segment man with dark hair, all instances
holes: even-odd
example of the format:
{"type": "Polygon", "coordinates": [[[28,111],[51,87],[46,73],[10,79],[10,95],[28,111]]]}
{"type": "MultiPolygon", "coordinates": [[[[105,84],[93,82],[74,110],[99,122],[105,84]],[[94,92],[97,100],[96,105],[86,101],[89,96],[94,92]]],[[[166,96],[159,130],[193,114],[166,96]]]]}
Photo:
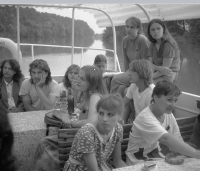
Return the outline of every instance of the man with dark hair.
{"type": "Polygon", "coordinates": [[[9,110],[9,112],[20,112],[24,111],[23,103],[21,98],[19,95],[20,86],[24,80],[24,76],[21,71],[19,63],[14,59],[5,59],[7,60],[3,60],[0,66],[1,69],[0,74],[0,92],[2,97],[0,101],[5,107],[5,108],[9,110]]]}
{"type": "Polygon", "coordinates": [[[58,83],[54,80],[52,78],[50,69],[46,61],[41,59],[35,59],[29,66],[29,70],[31,78],[23,81],[19,94],[21,96],[22,96],[23,101],[26,111],[43,110],[48,110],[53,109],[54,105],[55,105],[56,99],[59,95],[59,87],[58,83]]]}

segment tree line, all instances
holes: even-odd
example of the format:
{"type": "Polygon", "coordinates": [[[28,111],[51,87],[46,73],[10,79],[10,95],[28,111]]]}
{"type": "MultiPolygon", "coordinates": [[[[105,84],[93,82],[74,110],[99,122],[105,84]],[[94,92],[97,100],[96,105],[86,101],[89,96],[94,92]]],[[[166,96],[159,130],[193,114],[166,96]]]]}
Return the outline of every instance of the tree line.
{"type": "MultiPolygon", "coordinates": [[[[64,38],[70,40],[71,40],[72,26],[72,19],[68,17],[63,17],[55,14],[45,13],[41,13],[37,11],[33,8],[21,8],[20,6],[20,38],[29,39],[29,38],[34,39],[53,39],[64,38]]],[[[17,22],[16,7],[12,6],[5,5],[4,7],[0,6],[0,37],[4,37],[12,39],[16,39],[17,35],[17,22]]],[[[81,39],[85,37],[92,37],[94,36],[94,32],[88,25],[85,21],[79,20],[75,20],[74,23],[74,35],[75,39],[81,39]]]]}

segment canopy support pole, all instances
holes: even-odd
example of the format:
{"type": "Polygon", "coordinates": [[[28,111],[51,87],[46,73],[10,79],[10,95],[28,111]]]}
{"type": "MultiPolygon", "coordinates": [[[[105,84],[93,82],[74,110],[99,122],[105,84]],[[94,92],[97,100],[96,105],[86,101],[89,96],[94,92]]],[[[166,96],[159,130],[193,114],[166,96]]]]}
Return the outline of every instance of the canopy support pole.
{"type": "Polygon", "coordinates": [[[72,47],[71,60],[71,64],[73,64],[74,50],[74,18],[75,8],[73,8],[72,13],[72,47]]]}
{"type": "Polygon", "coordinates": [[[19,13],[19,7],[17,4],[16,8],[17,10],[17,40],[18,52],[17,57],[18,55],[18,61],[21,67],[22,63],[22,59],[20,53],[20,21],[19,16],[20,18],[19,13]]]}
{"type": "Polygon", "coordinates": [[[136,5],[140,8],[142,9],[146,16],[149,22],[151,19],[149,14],[143,6],[139,4],[134,4],[136,5]]]}

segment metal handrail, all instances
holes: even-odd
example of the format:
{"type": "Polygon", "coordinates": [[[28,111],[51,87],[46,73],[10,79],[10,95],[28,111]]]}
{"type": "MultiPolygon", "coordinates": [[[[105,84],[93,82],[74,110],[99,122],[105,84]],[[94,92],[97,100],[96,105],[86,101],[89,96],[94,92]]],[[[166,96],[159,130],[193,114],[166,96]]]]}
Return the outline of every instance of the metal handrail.
{"type": "MultiPolygon", "coordinates": [[[[52,47],[67,48],[72,48],[72,46],[66,46],[58,45],[54,45],[38,44],[34,44],[24,43],[20,43],[21,46],[31,46],[32,62],[35,58],[34,57],[34,46],[38,46],[41,47],[39,46],[48,47],[52,47]]],[[[81,49],[81,60],[80,67],[82,67],[83,49],[84,51],[84,49],[89,50],[99,50],[113,52],[114,54],[114,50],[108,49],[93,48],[87,47],[73,47],[76,49],[81,49]]],[[[120,71],[121,71],[120,65],[119,62],[117,55],[116,58],[117,65],[120,71]]]]}

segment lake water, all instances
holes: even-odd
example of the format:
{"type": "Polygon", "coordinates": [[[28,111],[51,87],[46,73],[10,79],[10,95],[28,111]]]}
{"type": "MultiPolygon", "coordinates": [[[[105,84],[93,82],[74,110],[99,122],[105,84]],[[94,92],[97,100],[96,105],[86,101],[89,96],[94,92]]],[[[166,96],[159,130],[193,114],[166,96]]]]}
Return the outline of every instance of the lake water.
{"type": "MultiPolygon", "coordinates": [[[[189,45],[178,42],[181,50],[182,56],[182,65],[177,82],[178,87],[179,86],[182,91],[194,94],[200,95],[200,50],[198,49],[194,49],[189,45]]],[[[52,75],[63,75],[65,72],[68,66],[71,65],[71,57],[70,50],[66,51],[66,53],[63,52],[63,49],[61,52],[53,50],[48,50],[48,54],[44,54],[40,53],[36,54],[35,59],[39,59],[39,58],[43,59],[47,61],[51,69],[52,75]]],[[[114,68],[114,60],[113,53],[99,50],[87,50],[83,52],[82,66],[87,64],[92,65],[95,57],[98,54],[103,54],[107,56],[108,64],[108,69],[113,70],[114,68]]],[[[23,52],[22,69],[22,70],[25,75],[29,75],[28,69],[29,65],[32,60],[31,56],[29,55],[24,55],[27,53],[23,52]]],[[[94,41],[90,47],[92,48],[96,48],[100,49],[102,48],[113,49],[112,44],[107,43],[100,40],[94,40],[94,41]]],[[[121,42],[117,42],[117,53],[122,70],[123,70],[123,62],[121,46],[121,42]]],[[[81,52],[77,50],[74,56],[74,63],[80,65],[81,63],[81,52]]],[[[40,49],[39,51],[47,51],[44,46],[44,50],[40,49]]]]}

